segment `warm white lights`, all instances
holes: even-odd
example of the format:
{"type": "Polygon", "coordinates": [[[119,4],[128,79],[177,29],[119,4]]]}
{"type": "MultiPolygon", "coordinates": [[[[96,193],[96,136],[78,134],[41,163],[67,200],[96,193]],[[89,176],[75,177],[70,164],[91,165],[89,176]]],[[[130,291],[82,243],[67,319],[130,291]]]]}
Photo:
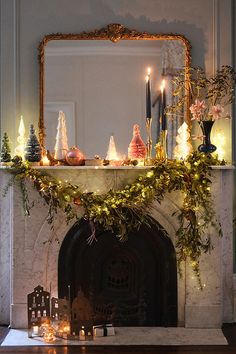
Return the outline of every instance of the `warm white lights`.
{"type": "Polygon", "coordinates": [[[214,143],[217,147],[215,154],[218,155],[219,160],[221,160],[225,159],[225,153],[226,153],[225,149],[226,139],[224,133],[220,130],[218,130],[214,135],[213,141],[214,139],[214,143]]]}

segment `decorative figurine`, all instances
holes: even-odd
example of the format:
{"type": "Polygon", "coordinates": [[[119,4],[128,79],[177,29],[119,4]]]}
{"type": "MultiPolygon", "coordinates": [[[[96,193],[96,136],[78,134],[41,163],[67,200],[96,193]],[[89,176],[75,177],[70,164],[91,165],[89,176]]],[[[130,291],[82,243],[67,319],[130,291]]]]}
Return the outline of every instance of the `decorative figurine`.
{"type": "Polygon", "coordinates": [[[135,124],[133,127],[133,137],[129,145],[128,150],[128,158],[133,160],[138,159],[144,159],[146,156],[147,150],[146,146],[141,137],[140,133],[140,129],[138,124],[135,124]]]}
{"type": "Polygon", "coordinates": [[[60,111],[59,110],[58,122],[57,131],[55,149],[54,147],[55,152],[54,157],[56,160],[61,161],[65,160],[68,149],[67,135],[67,131],[66,126],[65,116],[64,112],[60,111]]]}
{"type": "Polygon", "coordinates": [[[42,157],[42,150],[38,140],[35,134],[35,130],[33,124],[31,124],[30,127],[29,137],[25,148],[25,159],[30,162],[35,163],[39,163],[42,157]]]}
{"type": "Polygon", "coordinates": [[[66,157],[66,162],[70,165],[75,166],[84,165],[85,161],[85,157],[81,151],[75,146],[71,148],[70,148],[66,154],[65,159],[66,157]]]}
{"type": "Polygon", "coordinates": [[[2,142],[1,153],[1,160],[0,158],[1,163],[7,163],[11,161],[11,152],[9,143],[9,139],[7,133],[5,132],[3,136],[2,142]]]}

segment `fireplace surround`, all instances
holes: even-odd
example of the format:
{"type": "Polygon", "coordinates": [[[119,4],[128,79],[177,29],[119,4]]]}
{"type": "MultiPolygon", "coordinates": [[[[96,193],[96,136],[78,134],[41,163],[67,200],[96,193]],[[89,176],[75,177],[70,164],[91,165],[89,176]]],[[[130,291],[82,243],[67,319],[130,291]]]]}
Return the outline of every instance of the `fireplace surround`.
{"type": "MultiPolygon", "coordinates": [[[[52,296],[63,295],[73,273],[70,267],[86,267],[90,269],[84,284],[90,278],[98,274],[92,270],[97,264],[93,259],[95,250],[91,247],[87,249],[89,257],[83,262],[78,256],[63,270],[61,259],[67,251],[65,245],[73,232],[75,240],[86,225],[78,228],[72,224],[67,225],[63,215],[59,213],[55,221],[54,230],[46,221],[47,210],[35,190],[30,191],[31,200],[35,200],[30,217],[24,217],[22,208],[20,191],[17,186],[12,186],[6,197],[0,200],[1,220],[0,294],[1,298],[0,311],[1,324],[10,321],[12,328],[27,328],[26,294],[31,292],[39,283],[51,292],[52,296]]],[[[206,231],[212,235],[214,249],[210,254],[202,255],[200,267],[201,275],[204,286],[203,291],[199,290],[197,281],[188,262],[182,265],[182,276],[177,275],[176,288],[176,294],[165,308],[171,308],[170,312],[174,318],[161,321],[166,315],[157,316],[148,323],[140,317],[135,318],[136,323],[144,321],[144,325],[161,326],[169,326],[173,325],[202,328],[220,328],[223,322],[233,322],[233,314],[232,225],[232,168],[215,168],[212,175],[212,192],[215,208],[223,230],[224,237],[220,239],[212,228],[206,231]]],[[[153,251],[153,236],[141,228],[139,235],[132,235],[140,240],[139,250],[132,251],[127,255],[125,249],[130,245],[119,245],[111,235],[101,235],[95,245],[104,262],[98,263],[98,269],[106,265],[105,275],[107,280],[111,274],[117,272],[116,267],[126,269],[128,278],[132,275],[132,265],[152,268],[152,260],[146,255],[140,260],[141,251],[148,252],[153,251]],[[106,254],[107,243],[111,243],[110,248],[113,252],[106,254]],[[145,238],[149,238],[145,245],[145,238]],[[119,264],[120,259],[124,260],[119,264]]],[[[48,168],[48,172],[78,184],[85,190],[101,193],[105,192],[111,188],[118,188],[132,181],[142,172],[141,168],[96,168],[81,167],[77,168],[59,167],[54,169],[48,168]]],[[[182,197],[181,193],[173,192],[166,196],[161,204],[153,203],[152,216],[157,226],[159,223],[165,230],[169,237],[168,242],[170,247],[161,245],[162,240],[166,238],[162,235],[156,236],[158,248],[156,252],[170,264],[170,254],[175,255],[176,233],[178,226],[178,218],[172,214],[180,209],[182,197]]],[[[164,299],[168,298],[168,286],[159,290],[159,285],[151,284],[150,303],[154,303],[154,308],[160,309],[163,305],[155,294],[157,287],[164,299]]],[[[119,278],[111,277],[104,287],[105,296],[107,299],[111,284],[116,285],[119,278]]],[[[9,175],[2,169],[0,175],[1,186],[6,185],[9,175]]],[[[160,264],[159,277],[167,278],[163,266],[165,262],[160,264]]],[[[152,281],[152,276],[139,288],[145,287],[147,293],[152,281]]],[[[75,286],[85,286],[79,275],[75,286]]],[[[123,325],[118,311],[117,324],[123,325]]],[[[98,292],[95,279],[92,292],[98,292]]],[[[170,275],[176,274],[176,269],[171,268],[170,275]]],[[[120,282],[126,282],[121,276],[120,282]]],[[[172,279],[172,290],[175,281],[172,279]]],[[[152,233],[158,235],[159,230],[152,233]]],[[[133,243],[132,238],[127,242],[133,243]]],[[[78,245],[78,252],[82,251],[78,245]]],[[[133,279],[137,280],[133,274],[133,279]]]]}

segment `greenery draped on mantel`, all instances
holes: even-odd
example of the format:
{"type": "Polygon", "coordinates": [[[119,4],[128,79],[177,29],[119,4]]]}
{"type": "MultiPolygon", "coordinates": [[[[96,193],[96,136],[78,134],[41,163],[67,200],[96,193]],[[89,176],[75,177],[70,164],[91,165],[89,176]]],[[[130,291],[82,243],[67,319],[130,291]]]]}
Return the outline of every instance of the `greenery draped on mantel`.
{"type": "Polygon", "coordinates": [[[210,177],[212,165],[219,165],[219,161],[212,156],[194,152],[185,161],[169,160],[165,162],[156,162],[154,166],[140,176],[132,183],[119,190],[110,190],[105,194],[85,193],[81,191],[80,187],[59,179],[46,173],[46,171],[33,168],[26,162],[17,157],[13,159],[13,165],[6,170],[13,176],[5,190],[5,194],[11,184],[18,182],[21,188],[25,214],[29,216],[31,207],[28,196],[26,182],[30,181],[48,207],[48,222],[52,223],[59,209],[63,211],[68,222],[72,220],[79,221],[82,217],[90,222],[91,230],[90,243],[96,239],[96,230],[101,229],[114,232],[121,241],[126,241],[130,231],[138,229],[143,222],[151,226],[151,220],[150,215],[153,201],[161,203],[166,193],[180,190],[183,194],[183,202],[179,211],[175,213],[178,219],[179,225],[176,237],[177,256],[179,268],[182,261],[190,259],[192,267],[197,277],[201,290],[202,286],[199,269],[199,259],[201,254],[209,252],[212,248],[211,238],[206,232],[208,227],[216,227],[220,236],[221,229],[217,220],[211,197],[211,181],[210,177]]]}

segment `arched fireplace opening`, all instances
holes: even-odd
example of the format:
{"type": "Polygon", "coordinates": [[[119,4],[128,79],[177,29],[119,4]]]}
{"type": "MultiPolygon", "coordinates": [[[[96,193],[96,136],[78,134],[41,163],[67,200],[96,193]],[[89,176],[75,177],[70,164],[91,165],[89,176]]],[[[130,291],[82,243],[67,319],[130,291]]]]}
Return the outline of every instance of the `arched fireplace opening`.
{"type": "Polygon", "coordinates": [[[75,299],[80,289],[89,302],[93,311],[93,324],[111,322],[116,326],[177,326],[177,270],[175,249],[170,239],[154,219],[152,226],[142,225],[139,230],[130,234],[126,242],[121,243],[112,232],[98,232],[97,241],[89,246],[87,240],[91,233],[90,224],[85,221],[75,224],[68,232],[61,246],[58,263],[58,294],[60,298],[68,297],[68,285],[70,285],[70,298],[71,302],[75,299]]]}

